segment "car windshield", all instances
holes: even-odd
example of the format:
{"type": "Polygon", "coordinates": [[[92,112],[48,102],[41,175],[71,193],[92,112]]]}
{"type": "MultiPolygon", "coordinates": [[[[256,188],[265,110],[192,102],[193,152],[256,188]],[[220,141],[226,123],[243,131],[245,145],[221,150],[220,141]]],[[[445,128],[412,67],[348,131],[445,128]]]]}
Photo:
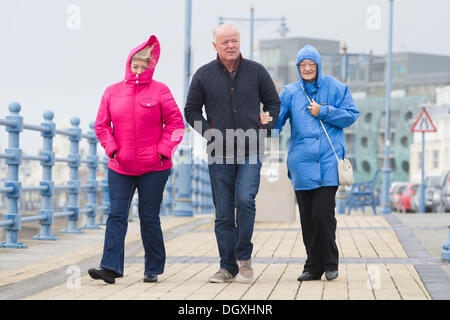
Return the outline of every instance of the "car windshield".
{"type": "Polygon", "coordinates": [[[403,193],[404,189],[405,191],[406,186],[399,186],[396,190],[395,194],[396,193],[399,194],[403,193]]]}
{"type": "Polygon", "coordinates": [[[438,187],[440,184],[442,178],[439,176],[431,176],[427,178],[426,186],[427,185],[429,187],[438,187]]]}

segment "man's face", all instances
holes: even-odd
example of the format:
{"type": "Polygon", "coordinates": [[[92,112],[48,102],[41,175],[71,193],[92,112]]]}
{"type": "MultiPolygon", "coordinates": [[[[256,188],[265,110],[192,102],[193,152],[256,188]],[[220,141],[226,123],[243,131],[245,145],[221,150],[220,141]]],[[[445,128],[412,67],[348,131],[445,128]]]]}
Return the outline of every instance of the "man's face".
{"type": "Polygon", "coordinates": [[[306,81],[312,81],[316,78],[317,74],[317,65],[314,61],[307,59],[305,59],[300,62],[298,66],[299,68],[302,79],[306,81]]]}
{"type": "Polygon", "coordinates": [[[236,29],[229,27],[225,26],[225,27],[217,29],[215,35],[215,42],[213,42],[213,45],[218,54],[221,61],[225,62],[229,62],[236,61],[240,54],[240,37],[239,33],[236,29]]]}

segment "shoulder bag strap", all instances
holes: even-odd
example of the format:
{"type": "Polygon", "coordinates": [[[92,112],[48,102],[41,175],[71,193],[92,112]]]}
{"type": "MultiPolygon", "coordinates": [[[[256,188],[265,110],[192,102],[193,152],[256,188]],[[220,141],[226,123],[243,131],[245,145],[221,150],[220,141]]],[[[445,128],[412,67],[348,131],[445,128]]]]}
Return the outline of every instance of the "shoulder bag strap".
{"type": "MultiPolygon", "coordinates": [[[[332,147],[333,151],[338,162],[339,162],[339,159],[332,143],[324,126],[321,120],[319,118],[319,121],[324,131],[329,142],[331,147],[332,147]]],[[[307,92],[304,92],[310,104],[312,103],[311,99],[309,97],[306,93],[307,92]]]]}

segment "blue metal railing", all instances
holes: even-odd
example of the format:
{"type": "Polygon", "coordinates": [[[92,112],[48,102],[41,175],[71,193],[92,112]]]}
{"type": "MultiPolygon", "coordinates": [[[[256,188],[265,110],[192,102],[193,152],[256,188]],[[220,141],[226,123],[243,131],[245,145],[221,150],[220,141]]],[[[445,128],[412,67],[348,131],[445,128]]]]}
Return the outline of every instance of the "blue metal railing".
{"type": "MultiPolygon", "coordinates": [[[[82,133],[79,127],[80,119],[76,117],[71,119],[71,127],[65,130],[57,129],[53,119],[55,114],[51,111],[45,111],[43,115],[44,121],[39,125],[26,124],[20,115],[21,105],[14,101],[8,107],[10,114],[0,121],[0,126],[5,126],[8,134],[8,147],[0,155],[0,159],[4,159],[7,166],[7,176],[0,191],[6,198],[6,212],[0,221],[0,225],[6,232],[6,241],[0,243],[0,247],[11,248],[25,248],[26,244],[18,241],[18,233],[23,223],[34,222],[38,221],[41,226],[40,233],[31,239],[36,240],[58,240],[51,230],[54,218],[67,217],[68,225],[61,233],[83,233],[82,229],[99,229],[99,224],[105,225],[110,207],[107,177],[107,164],[109,159],[105,155],[101,161],[97,154],[97,140],[94,130],[94,123],[90,123],[90,130],[86,133],[82,133]],[[19,178],[19,169],[23,160],[39,161],[42,168],[42,178],[38,186],[23,186],[19,178]],[[20,135],[23,130],[40,131],[42,139],[42,151],[37,155],[24,155],[20,146],[20,135]],[[36,215],[23,217],[19,211],[19,200],[24,192],[34,192],[40,193],[41,206],[36,215]],[[56,135],[66,136],[70,145],[70,151],[66,158],[55,157],[53,146],[53,140],[56,135]],[[65,185],[55,185],[52,174],[55,163],[66,163],[69,168],[69,177],[65,185]],[[52,205],[52,197],[56,191],[68,192],[68,203],[60,212],[54,212],[52,205]],[[79,146],[81,140],[86,139],[90,147],[87,157],[82,159],[80,155],[79,146]],[[86,165],[88,169],[88,178],[85,184],[81,184],[79,173],[80,165],[86,165]],[[82,190],[87,194],[87,202],[83,208],[79,207],[79,196],[82,190]],[[100,164],[106,173],[101,181],[97,181],[97,174],[100,164]],[[80,214],[84,214],[87,222],[80,229],[78,226],[80,214]],[[97,213],[103,213],[102,223],[96,224],[97,213]],[[97,205],[97,194],[103,194],[102,204],[97,205]]],[[[174,166],[165,190],[161,210],[162,215],[173,214],[180,202],[186,202],[184,195],[180,197],[178,187],[185,174],[179,174],[183,169],[191,172],[193,191],[191,195],[192,211],[185,215],[208,213],[213,213],[212,197],[206,161],[194,164],[174,166]]],[[[137,208],[137,199],[133,203],[137,208]]]]}

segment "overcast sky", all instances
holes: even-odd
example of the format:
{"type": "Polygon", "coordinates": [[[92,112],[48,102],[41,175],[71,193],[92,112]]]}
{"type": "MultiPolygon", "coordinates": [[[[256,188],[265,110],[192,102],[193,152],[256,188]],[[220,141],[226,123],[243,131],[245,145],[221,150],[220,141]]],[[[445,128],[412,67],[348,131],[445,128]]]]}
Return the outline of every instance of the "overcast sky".
{"type": "MultiPolygon", "coordinates": [[[[167,84],[182,110],[183,91],[185,0],[2,0],[0,4],[0,119],[8,114],[8,104],[12,101],[20,101],[25,123],[37,124],[42,121],[42,113],[49,108],[55,112],[55,121],[58,125],[74,116],[81,117],[81,127],[86,130],[90,121],[94,121],[101,97],[106,87],[124,79],[126,57],[132,48],[147,40],[154,33],[159,39],[161,46],[161,55],[154,78],[167,84]]],[[[385,54],[387,49],[389,0],[276,0],[229,0],[225,1],[205,0],[192,0],[192,72],[216,57],[212,44],[212,31],[217,25],[219,16],[230,17],[249,17],[251,4],[255,5],[255,18],[278,18],[285,15],[287,25],[290,30],[287,37],[309,37],[345,41],[350,52],[368,52],[372,49],[374,54],[385,54]]],[[[394,0],[394,52],[405,51],[450,55],[450,18],[450,0],[394,0]]],[[[260,39],[278,38],[279,22],[271,22],[258,26],[255,30],[255,46],[260,39]]],[[[38,133],[24,135],[22,141],[25,151],[36,152],[41,141],[38,133]]],[[[249,27],[244,24],[235,24],[241,30],[241,50],[244,56],[248,56],[249,42],[249,27]]],[[[0,148],[7,148],[7,135],[3,126],[0,130],[0,148]]],[[[260,57],[256,49],[255,60],[260,57]]]]}

